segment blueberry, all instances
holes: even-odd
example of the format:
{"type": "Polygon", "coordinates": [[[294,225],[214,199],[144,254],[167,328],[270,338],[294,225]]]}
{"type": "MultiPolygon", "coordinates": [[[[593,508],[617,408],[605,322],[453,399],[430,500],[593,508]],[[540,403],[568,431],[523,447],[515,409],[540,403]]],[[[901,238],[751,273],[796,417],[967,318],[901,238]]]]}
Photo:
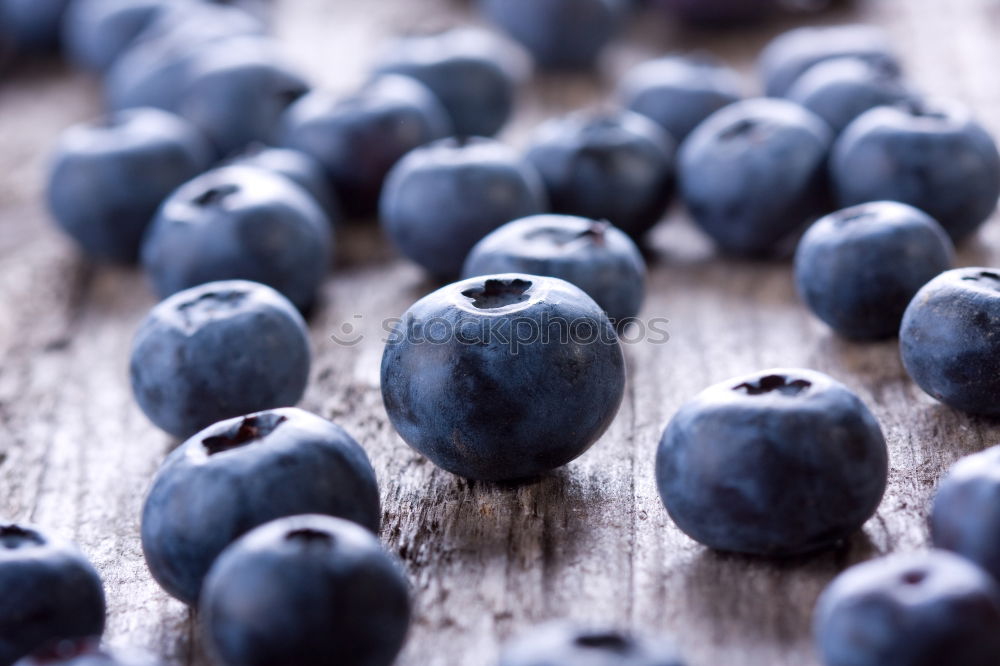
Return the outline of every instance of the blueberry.
{"type": "Polygon", "coordinates": [[[480,239],[505,223],[544,211],[546,206],[543,187],[537,173],[509,147],[489,139],[445,139],[411,152],[394,167],[386,181],[380,204],[380,217],[383,228],[399,250],[434,276],[452,279],[459,274],[467,254],[480,239]]]}
{"type": "Polygon", "coordinates": [[[987,574],[964,559],[943,551],[895,555],[856,565],[837,577],[820,597],[814,617],[816,643],[826,666],[975,666],[993,666],[1000,661],[1000,592],[987,574]]]}
{"type": "Polygon", "coordinates": [[[194,435],[168,457],[154,480],[143,509],[142,546],[150,572],[166,591],[189,604],[195,604],[205,576],[218,555],[241,535],[257,526],[281,517],[307,513],[331,515],[350,520],[377,532],[380,520],[380,500],[375,474],[362,447],[343,429],[322,418],[294,407],[260,412],[219,422],[194,435]]]}
{"type": "Polygon", "coordinates": [[[643,639],[616,631],[580,627],[565,623],[553,623],[539,628],[512,642],[505,648],[499,662],[500,666],[683,666],[684,662],[674,646],[668,641],[643,639]]]}
{"type": "Polygon", "coordinates": [[[149,108],[139,108],[118,112],[96,123],[74,126],[63,133],[58,142],[49,175],[46,195],[50,209],[59,225],[91,257],[101,260],[130,263],[137,260],[143,236],[162,201],[177,187],[203,171],[210,163],[211,151],[205,140],[189,123],[171,113],[149,108]]]}
{"type": "Polygon", "coordinates": [[[956,242],[975,232],[993,212],[1000,196],[1000,153],[992,136],[959,105],[944,103],[917,103],[903,107],[882,107],[866,112],[848,127],[835,144],[831,161],[832,182],[839,202],[844,206],[876,200],[896,200],[920,208],[940,222],[956,242]]]}
{"type": "Polygon", "coordinates": [[[930,519],[932,540],[935,547],[954,552],[978,564],[996,579],[1000,581],[1000,447],[996,446],[966,457],[953,466],[940,482],[933,504],[930,519]]]}
{"type": "Polygon", "coordinates": [[[261,168],[281,175],[293,181],[309,193],[324,210],[331,222],[336,223],[340,217],[340,207],[333,195],[327,181],[325,171],[320,163],[308,155],[297,150],[269,147],[257,142],[229,160],[227,165],[261,168]]]}
{"type": "Polygon", "coordinates": [[[612,325],[596,303],[580,289],[560,279],[520,274],[506,274],[474,278],[451,284],[421,299],[407,311],[388,339],[381,365],[382,396],[391,422],[408,444],[445,470],[470,479],[507,480],[532,477],[564,465],[582,454],[603,434],[615,416],[623,396],[625,380],[624,357],[612,325]]]}
{"type": "Polygon", "coordinates": [[[832,138],[831,131],[821,119],[797,105],[783,100],[755,99],[735,103],[713,114],[688,137],[680,151],[679,170],[681,194],[695,221],[723,251],[737,255],[764,255],[779,252],[782,243],[827,206],[826,162],[832,138]]]}
{"type": "Polygon", "coordinates": [[[867,61],[859,58],[848,57],[823,61],[806,71],[787,92],[787,98],[802,105],[826,121],[836,134],[840,134],[850,123],[865,112],[876,107],[896,104],[906,101],[911,94],[900,80],[898,71],[884,63],[867,61]]]}
{"type": "Polygon", "coordinates": [[[675,142],[658,125],[641,115],[627,111],[615,112],[582,112],[546,122],[536,133],[527,153],[527,159],[538,171],[544,181],[553,212],[608,220],[634,237],[640,237],[663,217],[673,192],[675,142]]]}
{"type": "Polygon", "coordinates": [[[628,109],[646,116],[660,125],[680,144],[698,125],[714,112],[742,98],[742,84],[738,73],[712,58],[668,56],[642,63],[627,74],[619,88],[619,99],[628,109]]]}
{"type": "Polygon", "coordinates": [[[620,30],[629,11],[628,1],[620,0],[479,0],[479,5],[488,19],[504,30],[530,52],[539,66],[549,69],[586,69],[594,66],[600,54],[620,30]]]}
{"type": "Polygon", "coordinates": [[[376,71],[411,76],[427,86],[437,97],[448,113],[456,133],[463,136],[493,136],[505,125],[513,112],[518,65],[514,56],[499,39],[481,30],[462,28],[435,35],[409,37],[398,41],[380,59],[376,71]]]}
{"type": "Polygon", "coordinates": [[[95,72],[104,72],[139,39],[143,32],[167,13],[189,11],[193,3],[188,0],[76,0],[69,5],[62,27],[63,40],[67,55],[74,65],[95,72]]]}
{"type": "Polygon", "coordinates": [[[207,284],[178,293],[153,308],[140,327],[134,342],[130,365],[131,383],[136,400],[153,423],[178,438],[185,438],[218,421],[260,410],[296,404],[305,390],[310,368],[309,342],[304,322],[290,302],[272,289],[263,285],[244,281],[228,281],[207,284]]]}
{"type": "Polygon", "coordinates": [[[229,40],[208,46],[192,62],[188,79],[180,93],[177,111],[204,132],[213,143],[220,155],[229,155],[254,142],[268,141],[273,138],[279,121],[286,109],[309,91],[310,86],[291,64],[285,61],[276,45],[263,40],[229,40]]]}
{"type": "Polygon", "coordinates": [[[818,63],[835,58],[852,57],[875,63],[889,71],[901,72],[900,63],[884,31],[877,27],[865,25],[840,25],[833,26],[797,28],[780,35],[765,48],[760,57],[759,70],[764,82],[767,95],[774,97],[784,96],[802,74],[818,63]]]}
{"type": "Polygon", "coordinates": [[[1000,417],[1000,338],[995,334],[1000,322],[1000,269],[964,268],[946,272],[931,281],[918,292],[906,310],[900,330],[901,356],[907,372],[925,392],[951,407],[974,414],[1000,417]]]}
{"type": "Polygon", "coordinates": [[[333,189],[349,217],[366,217],[376,213],[383,182],[390,169],[405,154],[422,145],[449,135],[451,128],[447,113],[433,94],[424,86],[410,77],[388,75],[379,77],[352,96],[340,101],[322,92],[310,93],[289,108],[281,123],[280,144],[309,154],[324,166],[333,189]]]}
{"type": "Polygon", "coordinates": [[[816,222],[800,240],[795,261],[796,282],[800,294],[813,313],[841,335],[851,339],[872,340],[893,337],[898,334],[904,311],[917,291],[940,273],[951,268],[954,257],[953,245],[940,225],[924,213],[908,205],[894,202],[875,202],[846,209],[827,216],[816,222]]]}
{"type": "Polygon", "coordinates": [[[741,23],[760,19],[774,13],[779,3],[775,0],[656,0],[656,4],[673,13],[681,19],[695,23],[722,24],[741,23]]]}
{"type": "Polygon", "coordinates": [[[15,666],[160,666],[158,661],[146,654],[133,651],[114,650],[100,647],[99,641],[94,638],[60,641],[16,662],[15,666]]]}
{"type": "Polygon", "coordinates": [[[0,601],[0,664],[10,664],[29,654],[59,641],[98,636],[103,632],[105,620],[105,602],[102,582],[93,567],[75,547],[47,535],[34,527],[8,523],[0,525],[0,587],[3,591],[0,601]]]}
{"type": "Polygon", "coordinates": [[[522,273],[555,277],[568,281],[586,292],[608,315],[612,322],[623,322],[638,315],[643,300],[646,269],[641,254],[633,241],[621,231],[607,223],[577,217],[557,215],[536,215],[508,223],[482,239],[469,254],[463,269],[463,278],[504,273],[522,273]]]}
{"type": "Polygon", "coordinates": [[[328,270],[332,244],[331,225],[318,203],[296,184],[283,176],[260,168],[229,166],[210,171],[183,185],[164,202],[146,235],[142,249],[142,263],[158,294],[163,298],[184,289],[215,280],[242,279],[260,282],[278,290],[302,310],[308,310],[314,303],[318,289],[328,270]]]}
{"type": "Polygon", "coordinates": [[[11,41],[16,50],[31,53],[48,52],[56,50],[60,45],[60,27],[65,13],[71,0],[0,0],[0,29],[11,41]]]}
{"type": "Polygon", "coordinates": [[[387,554],[372,534],[353,524],[336,518],[312,515],[280,519],[256,529],[226,549],[209,572],[201,602],[201,622],[209,650],[222,666],[329,666],[391,666],[405,639],[410,619],[409,586],[396,561],[387,554]]]}
{"type": "Polygon", "coordinates": [[[192,68],[202,51],[210,46],[224,44],[221,48],[226,48],[234,42],[260,43],[266,49],[268,42],[260,36],[266,28],[259,19],[235,7],[196,2],[190,7],[186,4],[176,10],[162,13],[142,31],[131,46],[115,60],[106,72],[103,82],[106,105],[112,109],[149,106],[175,111],[185,87],[189,82],[192,68]]]}
{"type": "Polygon", "coordinates": [[[677,411],[664,432],[656,457],[656,476],[661,499],[677,526],[696,541],[718,550],[756,555],[791,556],[827,548],[852,535],[874,514],[887,484],[887,448],[878,422],[857,395],[828,376],[815,371],[777,369],[733,379],[708,388],[677,411]]]}

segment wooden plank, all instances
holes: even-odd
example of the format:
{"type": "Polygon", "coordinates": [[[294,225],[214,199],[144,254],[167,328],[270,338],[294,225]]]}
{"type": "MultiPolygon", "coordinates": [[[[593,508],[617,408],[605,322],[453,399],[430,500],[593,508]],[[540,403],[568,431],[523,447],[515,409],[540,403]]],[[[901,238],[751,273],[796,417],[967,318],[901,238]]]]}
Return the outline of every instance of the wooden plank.
{"type": "MultiPolygon", "coordinates": [[[[517,486],[470,483],[439,471],[402,444],[387,422],[378,391],[381,321],[397,315],[434,286],[384,246],[375,229],[349,229],[341,240],[341,263],[325,288],[325,304],[310,323],[317,360],[304,406],[342,423],[369,450],[382,484],[385,544],[402,558],[413,582],[418,614],[400,666],[490,666],[504,639],[544,619],[570,617],[676,636],[694,666],[807,666],[815,663],[808,636],[810,608],[822,587],[841,567],[878,553],[924,547],[926,505],[940,471],[961,455],[997,442],[998,424],[963,416],[934,403],[908,382],[892,342],[858,346],[839,341],[808,315],[794,295],[788,265],[719,261],[678,210],[653,236],[655,256],[644,315],[669,318],[669,343],[628,345],[630,382],[625,404],[610,432],[588,455],[537,483],[517,486]],[[686,538],[668,521],[653,484],[653,453],[663,425],[680,404],[708,384],[737,374],[777,365],[812,367],[829,373],[856,389],[881,418],[893,456],[890,489],[877,516],[844,549],[781,563],[711,553],[686,538]],[[338,346],[330,337],[345,321],[366,329],[366,338],[356,347],[338,346]]],[[[172,665],[204,665],[190,613],[159,590],[145,569],[138,542],[138,514],[148,481],[173,442],[148,424],[131,401],[126,375],[128,347],[136,324],[154,301],[137,271],[87,266],[51,228],[40,200],[48,149],[60,128],[96,113],[100,98],[93,82],[53,65],[35,65],[0,86],[0,411],[0,513],[50,526],[78,542],[99,567],[109,588],[109,640],[148,647],[172,665]]],[[[942,3],[925,0],[874,0],[823,20],[864,20],[884,25],[892,32],[919,87],[966,100],[994,131],[1000,132],[1000,73],[996,69],[998,14],[989,0],[942,3]]],[[[281,0],[277,31],[317,82],[339,91],[359,83],[380,41],[414,26],[442,26],[464,21],[468,8],[441,0],[383,0],[367,3],[327,0],[281,0]]],[[[634,40],[612,51],[603,78],[543,76],[530,85],[508,139],[519,145],[541,118],[601,100],[623,67],[663,50],[705,48],[719,53],[749,74],[757,49],[786,24],[720,34],[646,23],[635,28],[634,40]]],[[[1000,265],[1000,231],[995,221],[959,255],[962,264],[1000,265]]]]}

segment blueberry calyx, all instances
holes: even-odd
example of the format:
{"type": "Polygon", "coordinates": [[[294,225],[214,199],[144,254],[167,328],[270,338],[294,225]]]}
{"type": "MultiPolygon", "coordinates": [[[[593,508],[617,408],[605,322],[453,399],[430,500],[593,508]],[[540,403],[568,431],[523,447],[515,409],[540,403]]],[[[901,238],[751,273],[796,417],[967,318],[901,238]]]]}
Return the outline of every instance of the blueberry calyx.
{"type": "Polygon", "coordinates": [[[628,638],[617,632],[606,632],[602,633],[589,633],[578,636],[574,641],[577,646],[590,649],[594,649],[621,654],[625,654],[631,651],[632,647],[632,643],[628,638]]]}
{"type": "Polygon", "coordinates": [[[989,271],[981,271],[974,275],[965,276],[961,278],[964,281],[978,282],[987,281],[997,282],[996,287],[1000,290],[1000,273],[989,271]]]}
{"type": "Polygon", "coordinates": [[[33,530],[26,529],[14,524],[0,526],[0,547],[9,550],[13,550],[27,546],[40,546],[44,543],[40,536],[33,530]]]}
{"type": "Polygon", "coordinates": [[[285,536],[285,540],[291,542],[295,542],[306,546],[313,545],[328,547],[332,545],[335,540],[334,536],[328,532],[309,528],[302,528],[289,531],[285,536]]]}
{"type": "Polygon", "coordinates": [[[845,226],[852,223],[867,219],[871,219],[877,217],[876,213],[869,209],[863,210],[845,211],[835,215],[835,221],[838,226],[845,226]]]}
{"type": "Polygon", "coordinates": [[[200,207],[206,207],[219,205],[225,198],[239,191],[239,186],[235,184],[227,184],[210,188],[205,191],[193,199],[193,203],[200,207]]]}
{"type": "Polygon", "coordinates": [[[202,442],[209,456],[242,447],[252,442],[265,438],[276,430],[281,424],[287,420],[285,416],[277,414],[263,414],[244,417],[239,423],[227,433],[205,438],[202,442]]]}
{"type": "Polygon", "coordinates": [[[461,293],[472,301],[472,305],[478,309],[497,309],[526,301],[530,298],[528,291],[533,284],[529,281],[517,278],[513,279],[487,279],[483,286],[470,288],[461,293]]]}
{"type": "Polygon", "coordinates": [[[804,379],[789,380],[786,376],[776,375],[768,375],[757,380],[746,382],[734,387],[734,391],[742,391],[749,395],[754,396],[777,392],[789,396],[796,396],[810,387],[812,383],[804,379]]]}
{"type": "Polygon", "coordinates": [[[927,576],[927,572],[923,570],[912,570],[905,572],[902,576],[902,582],[908,585],[913,586],[918,585],[926,580],[927,576]]]}
{"type": "Polygon", "coordinates": [[[757,130],[760,126],[757,120],[750,118],[743,118],[730,126],[720,133],[721,140],[731,140],[746,136],[757,130]]]}

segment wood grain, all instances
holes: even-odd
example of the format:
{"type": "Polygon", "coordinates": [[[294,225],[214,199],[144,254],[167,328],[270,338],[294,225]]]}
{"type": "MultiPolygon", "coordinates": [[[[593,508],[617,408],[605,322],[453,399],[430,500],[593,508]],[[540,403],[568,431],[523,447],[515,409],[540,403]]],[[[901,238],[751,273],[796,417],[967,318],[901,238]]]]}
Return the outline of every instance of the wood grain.
{"type": "MultiPolygon", "coordinates": [[[[961,455],[998,442],[999,424],[959,415],[924,396],[904,375],[894,342],[859,346],[839,341],[808,315],[794,294],[788,264],[720,261],[678,210],[656,231],[646,315],[670,319],[668,344],[628,344],[630,379],[626,401],[612,429],[588,455],[537,483],[513,486],[470,483],[441,472],[406,447],[388,425],[378,393],[381,320],[398,315],[434,286],[385,247],[374,228],[350,228],[341,238],[340,265],[325,287],[325,305],[310,323],[317,360],[305,406],[339,422],[364,444],[376,466],[384,495],[384,541],[404,562],[413,582],[418,614],[400,666],[490,666],[505,638],[544,619],[569,617],[675,636],[694,666],[808,666],[816,663],[809,641],[810,611],[820,589],[844,566],[879,553],[925,547],[926,506],[940,472],[961,455]],[[890,443],[892,465],[889,491],[876,517],[845,548],[810,558],[777,562],[714,554],[687,539],[670,523],[654,489],[653,454],[661,429],[678,405],[712,382],[771,366],[805,366],[828,372],[857,391],[876,411],[890,443]],[[329,337],[347,322],[368,332],[357,346],[338,345],[329,337]]],[[[47,153],[59,129],[96,113],[101,103],[97,84],[56,64],[37,64],[0,85],[0,514],[38,522],[76,540],[101,570],[109,590],[109,641],[147,647],[171,665],[205,665],[189,611],[160,591],[146,571],[138,541],[138,513],[149,479],[173,442],[149,425],[132,402],[125,373],[132,331],[154,300],[137,271],[89,266],[51,227],[41,201],[47,153]]],[[[822,20],[862,20],[884,25],[896,39],[915,83],[931,93],[962,98],[995,132],[1000,132],[999,8],[993,0],[873,0],[822,20]]],[[[382,39],[409,29],[462,22],[469,10],[443,0],[280,0],[277,31],[318,84],[345,91],[363,78],[366,66],[382,39]]],[[[520,114],[506,137],[517,145],[541,118],[603,99],[617,72],[639,59],[668,50],[713,49],[750,75],[754,54],[784,24],[716,35],[643,20],[628,43],[610,52],[603,77],[539,77],[525,90],[520,114]]],[[[962,265],[1000,265],[1000,226],[994,221],[959,254],[962,265]]]]}

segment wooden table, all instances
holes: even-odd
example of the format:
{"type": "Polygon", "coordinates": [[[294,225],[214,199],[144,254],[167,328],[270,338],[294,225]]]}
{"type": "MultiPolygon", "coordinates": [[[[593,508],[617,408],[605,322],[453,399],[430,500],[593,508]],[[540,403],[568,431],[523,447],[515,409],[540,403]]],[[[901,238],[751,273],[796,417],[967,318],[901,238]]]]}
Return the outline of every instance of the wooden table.
{"type": "MultiPolygon", "coordinates": [[[[467,482],[436,469],[402,443],[387,422],[378,388],[381,319],[398,315],[432,287],[415,267],[395,258],[372,227],[344,234],[338,268],[324,288],[324,306],[311,323],[317,362],[304,406],[338,422],[364,444],[378,471],[384,502],[384,542],[406,563],[418,610],[401,666],[491,666],[503,639],[544,619],[568,617],[676,636],[693,666],[807,666],[815,663],[808,634],[813,600],[831,577],[848,564],[885,552],[926,547],[926,509],[938,476],[956,458],[997,442],[998,424],[966,417],[934,403],[908,380],[898,360],[896,342],[855,346],[837,339],[807,313],[794,294],[787,263],[737,263],[718,259],[679,211],[652,236],[655,254],[644,315],[669,318],[669,343],[628,345],[629,383],[625,404],[606,437],[584,457],[537,483],[512,487],[467,482]],[[805,559],[777,563],[711,553],[673,527],[656,495],[652,458],[662,427],[678,405],[712,382],[772,366],[803,366],[825,371],[854,388],[877,413],[889,441],[892,464],[889,490],[876,517],[845,548],[805,559]],[[337,346],[330,337],[344,321],[363,325],[370,333],[357,347],[337,346]]],[[[161,592],[147,572],[138,543],[138,513],[150,478],[174,442],[151,426],[133,403],[125,373],[131,335],[154,299],[137,271],[88,265],[51,226],[41,200],[47,152],[59,130],[99,111],[97,84],[54,64],[28,67],[0,87],[0,511],[11,518],[35,521],[77,541],[98,566],[106,582],[109,605],[108,640],[151,648],[171,664],[204,665],[190,611],[161,592]]],[[[931,93],[956,96],[971,104],[985,123],[1000,134],[1000,5],[990,0],[874,0],[823,21],[863,20],[885,25],[897,41],[915,83],[931,93]]],[[[346,91],[362,78],[371,55],[383,39],[412,25],[425,27],[462,21],[469,10],[444,0],[280,0],[277,31],[319,84],[346,91]]],[[[758,48],[785,24],[713,35],[643,20],[631,41],[610,53],[605,79],[543,77],[526,89],[519,117],[506,138],[518,144],[541,117],[598,101],[621,68],[649,55],[672,49],[709,48],[749,73],[758,48]]],[[[1000,265],[1000,225],[992,223],[959,253],[962,265],[1000,265]]]]}

